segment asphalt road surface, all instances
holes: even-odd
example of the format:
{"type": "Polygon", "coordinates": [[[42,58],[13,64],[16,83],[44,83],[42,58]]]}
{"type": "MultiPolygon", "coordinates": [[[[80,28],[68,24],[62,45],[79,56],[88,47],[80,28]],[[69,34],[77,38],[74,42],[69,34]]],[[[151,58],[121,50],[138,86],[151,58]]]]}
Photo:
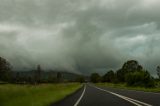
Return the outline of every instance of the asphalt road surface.
{"type": "Polygon", "coordinates": [[[84,84],[84,86],[75,93],[67,97],[61,101],[58,102],[51,105],[52,106],[160,106],[160,93],[154,93],[139,91],[129,90],[119,89],[103,87],[96,87],[95,85],[89,84],[84,84]]]}

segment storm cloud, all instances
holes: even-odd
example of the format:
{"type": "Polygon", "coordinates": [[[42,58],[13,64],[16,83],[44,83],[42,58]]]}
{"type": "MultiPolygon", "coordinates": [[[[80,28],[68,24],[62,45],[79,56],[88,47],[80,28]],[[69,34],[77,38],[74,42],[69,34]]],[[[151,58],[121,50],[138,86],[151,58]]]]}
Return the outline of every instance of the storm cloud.
{"type": "Polygon", "coordinates": [[[160,48],[160,16],[159,12],[160,8],[160,0],[0,0],[0,56],[1,56],[9,60],[15,69],[34,68],[37,64],[41,64],[44,69],[62,69],[80,73],[90,73],[95,72],[103,73],[110,69],[116,70],[121,67],[124,62],[131,59],[138,60],[152,75],[156,74],[155,68],[160,62],[160,54],[159,56],[160,48]]]}

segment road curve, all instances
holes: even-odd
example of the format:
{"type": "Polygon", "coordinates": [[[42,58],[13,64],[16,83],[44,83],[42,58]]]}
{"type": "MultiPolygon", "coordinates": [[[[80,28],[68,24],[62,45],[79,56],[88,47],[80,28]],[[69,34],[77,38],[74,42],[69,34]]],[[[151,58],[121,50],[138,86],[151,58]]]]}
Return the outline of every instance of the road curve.
{"type": "Polygon", "coordinates": [[[126,90],[118,89],[103,87],[97,87],[94,85],[89,84],[85,84],[84,87],[79,90],[75,93],[67,97],[61,101],[53,104],[50,106],[160,106],[159,97],[160,99],[160,94],[158,93],[149,93],[137,91],[126,90]]]}

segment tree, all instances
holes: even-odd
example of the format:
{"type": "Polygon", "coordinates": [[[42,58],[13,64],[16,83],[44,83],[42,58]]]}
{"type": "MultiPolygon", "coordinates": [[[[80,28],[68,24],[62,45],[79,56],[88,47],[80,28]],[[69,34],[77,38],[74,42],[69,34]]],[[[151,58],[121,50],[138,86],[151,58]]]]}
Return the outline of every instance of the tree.
{"type": "Polygon", "coordinates": [[[160,66],[157,66],[157,74],[160,80],[160,66]]]}
{"type": "Polygon", "coordinates": [[[96,83],[100,82],[101,78],[99,74],[97,73],[92,73],[90,77],[91,82],[96,83]]]}
{"type": "Polygon", "coordinates": [[[102,82],[114,82],[115,78],[115,75],[113,71],[112,70],[108,72],[102,77],[102,82]]]}
{"type": "Polygon", "coordinates": [[[134,71],[139,71],[143,70],[143,67],[140,65],[139,64],[136,60],[130,60],[126,62],[125,62],[121,69],[118,70],[116,74],[117,78],[119,82],[125,82],[125,75],[129,73],[136,72],[134,71]]]}
{"type": "Polygon", "coordinates": [[[9,81],[10,76],[11,66],[9,62],[5,59],[1,57],[0,58],[0,80],[7,81],[9,81]]]}
{"type": "Polygon", "coordinates": [[[62,76],[61,72],[57,72],[57,82],[61,82],[62,80],[62,76]]]}
{"type": "Polygon", "coordinates": [[[85,81],[85,80],[84,76],[79,76],[76,78],[76,82],[84,83],[85,81]]]}
{"type": "Polygon", "coordinates": [[[36,84],[41,82],[41,71],[42,73],[41,67],[42,66],[38,65],[36,70],[35,71],[35,82],[36,84]]]}
{"type": "Polygon", "coordinates": [[[19,83],[21,79],[20,77],[20,73],[18,72],[16,72],[16,80],[15,78],[16,83],[19,83]]]}
{"type": "Polygon", "coordinates": [[[130,60],[125,63],[124,64],[122,67],[122,69],[128,71],[128,72],[132,72],[136,70],[139,71],[143,70],[143,67],[140,65],[139,65],[138,61],[134,60],[130,60]]]}
{"type": "Polygon", "coordinates": [[[125,79],[125,80],[127,84],[127,85],[132,86],[137,86],[150,87],[154,87],[155,85],[153,78],[151,77],[148,71],[137,71],[130,73],[126,74],[125,79]]]}
{"type": "Polygon", "coordinates": [[[52,73],[50,74],[49,75],[46,82],[53,83],[57,82],[56,81],[56,78],[52,73]]]}

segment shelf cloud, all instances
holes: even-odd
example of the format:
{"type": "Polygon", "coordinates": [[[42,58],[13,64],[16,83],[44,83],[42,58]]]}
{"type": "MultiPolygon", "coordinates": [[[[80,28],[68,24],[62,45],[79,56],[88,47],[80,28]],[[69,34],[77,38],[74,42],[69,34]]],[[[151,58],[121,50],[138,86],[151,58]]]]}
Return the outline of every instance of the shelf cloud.
{"type": "Polygon", "coordinates": [[[86,0],[0,0],[0,55],[10,61],[14,68],[19,70],[34,68],[38,63],[45,69],[55,69],[68,70],[74,72],[88,74],[94,72],[103,73],[110,69],[116,70],[121,67],[124,62],[131,59],[138,60],[152,75],[156,75],[156,66],[160,64],[160,55],[159,57],[160,49],[160,14],[158,14],[160,9],[160,0],[86,0]]]}

